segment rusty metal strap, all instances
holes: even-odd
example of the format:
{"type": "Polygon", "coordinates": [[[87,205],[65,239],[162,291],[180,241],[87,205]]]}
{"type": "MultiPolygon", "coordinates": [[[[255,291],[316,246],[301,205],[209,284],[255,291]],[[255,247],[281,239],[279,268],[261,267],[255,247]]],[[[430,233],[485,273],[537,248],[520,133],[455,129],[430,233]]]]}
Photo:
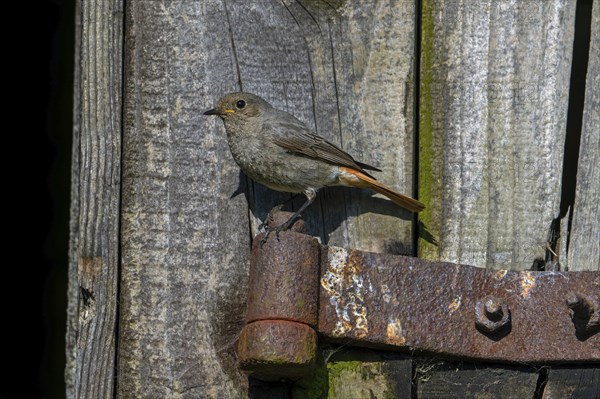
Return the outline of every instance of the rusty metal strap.
{"type": "Polygon", "coordinates": [[[369,253],[335,247],[322,247],[321,253],[320,299],[318,331],[329,339],[362,346],[381,347],[436,353],[453,357],[506,362],[544,363],[565,362],[600,362],[600,272],[522,272],[485,269],[449,263],[432,262],[420,259],[393,255],[369,253]]]}
{"type": "Polygon", "coordinates": [[[416,258],[363,252],[319,245],[316,239],[302,233],[302,224],[296,223],[295,230],[274,234],[263,240],[264,234],[256,237],[252,251],[246,321],[237,346],[240,367],[255,377],[263,379],[298,378],[314,369],[317,353],[317,339],[326,339],[352,345],[437,354],[453,358],[535,364],[600,362],[600,272],[523,272],[483,269],[470,266],[428,261],[416,258]]]}

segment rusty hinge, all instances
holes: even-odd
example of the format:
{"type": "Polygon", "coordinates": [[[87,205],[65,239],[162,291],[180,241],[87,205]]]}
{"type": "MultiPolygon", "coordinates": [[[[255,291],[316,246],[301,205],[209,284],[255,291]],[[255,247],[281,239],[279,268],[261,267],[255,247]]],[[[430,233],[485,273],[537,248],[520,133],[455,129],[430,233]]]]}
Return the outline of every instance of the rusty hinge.
{"type": "Polygon", "coordinates": [[[469,266],[394,255],[371,253],[319,245],[316,239],[298,232],[303,227],[301,222],[295,224],[294,230],[270,236],[262,246],[260,235],[253,246],[246,323],[238,342],[238,354],[241,367],[256,377],[266,379],[297,378],[312,370],[315,360],[318,338],[353,345],[422,353],[433,353],[451,358],[501,362],[536,364],[600,362],[600,272],[525,272],[485,269],[469,266]]]}

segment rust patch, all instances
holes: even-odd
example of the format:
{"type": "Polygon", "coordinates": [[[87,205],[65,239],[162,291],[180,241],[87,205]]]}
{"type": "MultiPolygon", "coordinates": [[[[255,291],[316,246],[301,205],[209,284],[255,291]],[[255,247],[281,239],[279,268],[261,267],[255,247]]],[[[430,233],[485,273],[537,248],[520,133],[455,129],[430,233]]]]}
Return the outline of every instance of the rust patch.
{"type": "Polygon", "coordinates": [[[80,257],[79,260],[79,266],[78,270],[80,282],[86,282],[85,286],[90,287],[92,286],[95,280],[100,274],[102,270],[102,266],[103,262],[101,257],[80,257]]]}
{"type": "Polygon", "coordinates": [[[508,272],[508,270],[497,270],[494,275],[495,275],[495,278],[499,279],[503,279],[506,275],[508,272]]]}
{"type": "Polygon", "coordinates": [[[403,334],[401,323],[400,319],[393,319],[388,323],[386,332],[387,338],[387,343],[402,346],[406,344],[406,340],[403,334]]]}
{"type": "Polygon", "coordinates": [[[522,292],[521,294],[523,298],[529,298],[530,294],[530,291],[534,288],[536,284],[536,280],[534,275],[533,272],[525,272],[522,277],[521,284],[522,288],[522,292]]]}
{"type": "Polygon", "coordinates": [[[247,324],[242,330],[237,346],[238,359],[240,368],[256,378],[267,380],[276,380],[282,378],[299,378],[309,373],[314,369],[316,356],[317,342],[317,336],[314,330],[304,324],[295,322],[279,320],[263,320],[247,324]]]}
{"type": "Polygon", "coordinates": [[[332,331],[334,336],[339,336],[350,334],[358,338],[364,337],[369,331],[368,313],[363,301],[369,288],[369,283],[360,272],[360,264],[355,261],[346,249],[337,247],[327,247],[326,257],[328,266],[322,273],[321,286],[328,295],[329,299],[329,306],[333,307],[336,318],[335,325],[332,331]]]}
{"type": "Polygon", "coordinates": [[[322,256],[322,274],[319,313],[319,331],[324,338],[346,344],[410,351],[419,350],[453,358],[507,362],[546,363],[577,362],[600,362],[600,334],[595,331],[595,319],[591,317],[593,300],[589,299],[597,291],[600,272],[522,272],[506,270],[499,271],[387,254],[377,254],[338,248],[324,247],[330,256],[322,256]],[[501,328],[489,328],[482,333],[481,323],[485,317],[492,323],[502,322],[501,328]],[[567,300],[568,294],[576,291],[578,298],[567,300]],[[488,304],[487,297],[497,298],[498,305],[493,301],[488,304]],[[476,320],[477,306],[482,307],[476,320]]]}
{"type": "Polygon", "coordinates": [[[249,290],[247,306],[246,322],[270,319],[290,320],[316,326],[317,320],[319,284],[318,279],[319,274],[320,248],[316,239],[306,235],[290,231],[270,235],[263,244],[261,234],[254,241],[249,277],[249,290]]]}
{"type": "Polygon", "coordinates": [[[448,306],[449,314],[453,314],[460,306],[462,301],[462,297],[460,296],[457,297],[456,296],[448,306]]]}

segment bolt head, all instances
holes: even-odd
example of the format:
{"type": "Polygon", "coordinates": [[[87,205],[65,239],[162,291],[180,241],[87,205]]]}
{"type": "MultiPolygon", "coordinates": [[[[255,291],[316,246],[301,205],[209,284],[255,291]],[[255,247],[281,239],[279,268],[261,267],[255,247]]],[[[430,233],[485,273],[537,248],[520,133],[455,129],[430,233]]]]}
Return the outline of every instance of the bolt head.
{"type": "Polygon", "coordinates": [[[475,323],[478,330],[487,334],[494,334],[510,326],[510,313],[507,302],[501,299],[489,297],[477,302],[475,308],[475,323]]]}

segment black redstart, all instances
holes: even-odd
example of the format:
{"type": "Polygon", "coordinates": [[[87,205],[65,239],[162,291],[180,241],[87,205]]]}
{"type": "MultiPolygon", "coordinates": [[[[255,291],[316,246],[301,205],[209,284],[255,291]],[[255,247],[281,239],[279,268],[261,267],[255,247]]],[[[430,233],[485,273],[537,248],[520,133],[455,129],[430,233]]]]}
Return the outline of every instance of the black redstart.
{"type": "Polygon", "coordinates": [[[290,114],[274,108],[263,99],[251,93],[238,92],[228,94],[219,100],[215,108],[206,111],[203,115],[217,115],[224,121],[229,146],[234,159],[247,176],[259,183],[277,191],[305,194],[307,200],[289,220],[274,230],[280,231],[288,229],[301,212],[315,200],[318,189],[325,186],[342,186],[372,189],[386,196],[398,205],[412,212],[421,212],[425,204],[397,192],[377,181],[365,170],[380,171],[379,169],[355,160],[347,153],[338,147],[312,132],[306,125],[290,114]]]}

